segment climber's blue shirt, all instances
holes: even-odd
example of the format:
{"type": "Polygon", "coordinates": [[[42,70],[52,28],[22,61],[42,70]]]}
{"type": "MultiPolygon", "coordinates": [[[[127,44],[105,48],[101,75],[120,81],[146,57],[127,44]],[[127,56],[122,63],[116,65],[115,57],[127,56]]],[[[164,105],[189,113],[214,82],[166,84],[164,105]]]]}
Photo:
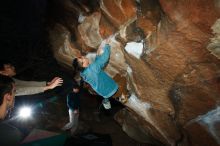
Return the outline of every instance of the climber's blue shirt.
{"type": "Polygon", "coordinates": [[[105,98],[108,98],[115,94],[115,93],[118,89],[118,85],[117,84],[108,74],[103,71],[103,69],[108,61],[110,56],[110,45],[106,44],[103,50],[104,51],[101,55],[97,55],[93,63],[92,63],[80,73],[80,75],[83,79],[86,82],[90,84],[90,85],[97,93],[105,98]]]}

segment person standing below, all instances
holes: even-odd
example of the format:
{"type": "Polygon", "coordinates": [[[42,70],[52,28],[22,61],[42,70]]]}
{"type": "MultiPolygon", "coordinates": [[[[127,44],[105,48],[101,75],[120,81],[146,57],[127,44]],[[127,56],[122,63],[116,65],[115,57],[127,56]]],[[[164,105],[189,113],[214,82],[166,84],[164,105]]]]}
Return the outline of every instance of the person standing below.
{"type": "Polygon", "coordinates": [[[100,47],[97,52],[96,59],[92,62],[90,62],[88,58],[84,56],[79,57],[74,59],[73,62],[73,66],[76,70],[80,71],[80,75],[84,81],[88,83],[96,93],[103,97],[104,99],[102,103],[105,109],[110,109],[111,105],[109,99],[111,97],[116,98],[114,99],[119,98],[119,101],[123,103],[127,102],[128,96],[126,92],[126,94],[123,94],[121,89],[120,89],[118,85],[107,73],[103,71],[103,69],[107,63],[110,57],[110,45],[108,44],[109,40],[107,40],[107,42],[103,48],[100,47]]]}
{"type": "Polygon", "coordinates": [[[80,102],[80,88],[77,84],[73,84],[72,92],[67,95],[67,103],[69,115],[69,122],[61,129],[64,130],[70,130],[72,135],[76,132],[78,125],[79,114],[80,102]]]}
{"type": "Polygon", "coordinates": [[[16,71],[14,66],[10,63],[6,61],[2,61],[1,59],[0,64],[0,74],[7,76],[12,77],[15,82],[16,89],[16,93],[15,96],[28,95],[30,95],[44,92],[45,91],[51,89],[53,89],[58,86],[61,86],[63,82],[62,78],[58,77],[53,78],[50,82],[42,81],[41,82],[37,81],[25,81],[14,78],[15,74],[16,76],[16,71]]]}
{"type": "Polygon", "coordinates": [[[5,118],[6,115],[8,110],[14,107],[14,102],[16,88],[15,90],[15,84],[12,78],[8,77],[9,76],[0,75],[0,118],[1,120],[5,118]]]}
{"type": "Polygon", "coordinates": [[[18,146],[23,137],[21,132],[16,128],[5,121],[4,120],[9,110],[13,108],[14,107],[15,97],[15,93],[16,89],[15,88],[15,84],[12,78],[0,74],[0,145],[3,146],[18,146]]]}

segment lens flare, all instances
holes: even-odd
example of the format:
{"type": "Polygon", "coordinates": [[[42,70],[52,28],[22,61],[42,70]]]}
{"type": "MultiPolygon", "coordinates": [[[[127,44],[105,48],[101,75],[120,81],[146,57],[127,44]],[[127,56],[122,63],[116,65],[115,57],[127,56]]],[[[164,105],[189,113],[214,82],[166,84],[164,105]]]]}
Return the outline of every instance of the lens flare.
{"type": "Polygon", "coordinates": [[[32,112],[30,107],[22,107],[19,111],[19,117],[20,117],[24,119],[28,118],[29,117],[30,117],[32,112]]]}

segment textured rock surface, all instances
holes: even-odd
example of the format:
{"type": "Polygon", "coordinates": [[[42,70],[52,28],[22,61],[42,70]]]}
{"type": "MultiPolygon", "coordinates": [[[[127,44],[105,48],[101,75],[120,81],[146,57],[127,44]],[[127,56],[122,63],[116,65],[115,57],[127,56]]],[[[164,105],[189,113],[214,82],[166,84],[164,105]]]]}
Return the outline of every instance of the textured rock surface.
{"type": "Polygon", "coordinates": [[[106,38],[111,37],[110,42],[112,49],[109,63],[105,70],[113,77],[116,73],[120,73],[127,78],[127,87],[132,95],[129,100],[125,105],[125,109],[117,114],[115,118],[122,126],[123,130],[130,136],[139,141],[156,144],[175,145],[175,144],[184,145],[220,145],[219,122],[220,80],[219,74],[220,74],[219,48],[220,44],[219,33],[220,24],[219,20],[220,16],[220,0],[214,0],[207,1],[203,0],[182,1],[158,0],[142,0],[138,1],[130,0],[103,0],[91,2],[85,1],[76,4],[69,0],[65,0],[65,4],[61,5],[64,21],[56,21],[55,26],[50,28],[50,36],[54,54],[58,61],[67,66],[71,67],[71,59],[82,54],[93,52],[102,44],[106,38]],[[139,58],[125,51],[126,42],[143,42],[143,50],[139,58]],[[84,15],[78,21],[80,13],[84,15]],[[72,7],[67,7],[68,2],[72,7]]]}

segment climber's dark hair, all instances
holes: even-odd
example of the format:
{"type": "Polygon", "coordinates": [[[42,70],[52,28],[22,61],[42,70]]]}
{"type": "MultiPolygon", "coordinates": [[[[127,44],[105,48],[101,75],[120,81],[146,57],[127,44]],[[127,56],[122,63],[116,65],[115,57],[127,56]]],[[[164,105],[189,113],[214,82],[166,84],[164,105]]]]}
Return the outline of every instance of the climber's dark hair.
{"type": "Polygon", "coordinates": [[[74,58],[76,59],[73,59],[72,65],[75,71],[83,71],[84,70],[84,66],[83,68],[82,64],[80,64],[80,61],[79,63],[78,58],[74,58]]]}

